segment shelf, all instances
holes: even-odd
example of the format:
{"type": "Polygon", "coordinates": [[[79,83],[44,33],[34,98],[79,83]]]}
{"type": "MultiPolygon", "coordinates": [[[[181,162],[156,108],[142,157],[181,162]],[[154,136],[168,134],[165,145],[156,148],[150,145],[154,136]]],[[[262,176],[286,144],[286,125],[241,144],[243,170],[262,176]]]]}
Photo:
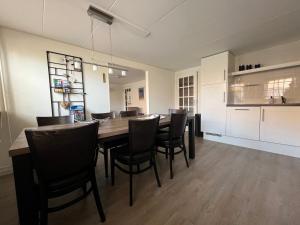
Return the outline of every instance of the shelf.
{"type": "Polygon", "coordinates": [[[76,72],[82,72],[82,70],[72,69],[74,70],[69,69],[54,67],[50,66],[49,68],[51,69],[62,70],[76,72]]]}
{"type": "Polygon", "coordinates": [[[275,65],[262,67],[260,68],[247,70],[243,71],[239,71],[231,73],[230,75],[233,76],[240,76],[250,74],[262,72],[275,70],[288,68],[300,66],[300,61],[294,61],[296,62],[292,62],[281,64],[275,65]]]}
{"type": "Polygon", "coordinates": [[[82,89],[84,88],[79,88],[65,87],[53,87],[53,86],[50,88],[61,89],[82,89]]]}
{"type": "MultiPolygon", "coordinates": [[[[64,101],[66,102],[71,102],[69,103],[78,102],[85,102],[83,101],[64,101]]],[[[63,102],[63,101],[51,101],[54,103],[58,103],[63,102]]]]}

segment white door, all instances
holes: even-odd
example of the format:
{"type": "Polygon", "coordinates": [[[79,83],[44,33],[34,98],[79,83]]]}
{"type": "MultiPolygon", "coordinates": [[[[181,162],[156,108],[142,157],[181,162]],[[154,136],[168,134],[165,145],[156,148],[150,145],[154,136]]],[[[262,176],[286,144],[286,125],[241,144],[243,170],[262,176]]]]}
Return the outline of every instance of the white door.
{"type": "Polygon", "coordinates": [[[260,127],[261,135],[260,137],[262,141],[264,141],[289,145],[300,146],[300,107],[288,106],[270,106],[266,107],[262,107],[261,114],[261,129],[260,127]]]}
{"type": "Polygon", "coordinates": [[[218,83],[222,83],[226,82],[227,73],[228,73],[229,56],[229,52],[226,52],[216,55],[204,58],[201,61],[201,81],[202,85],[209,85],[218,83]]]}
{"type": "Polygon", "coordinates": [[[226,131],[226,135],[229,136],[254,140],[259,140],[260,118],[260,107],[228,107],[227,110],[226,131]]]}
{"type": "Polygon", "coordinates": [[[203,132],[216,134],[219,135],[225,135],[226,121],[226,84],[215,84],[213,85],[202,86],[201,95],[201,107],[202,111],[201,116],[202,120],[201,121],[201,127],[203,132]]]}
{"type": "Polygon", "coordinates": [[[176,108],[185,109],[187,110],[189,114],[193,114],[197,113],[197,75],[196,70],[195,72],[185,73],[177,76],[176,79],[176,93],[176,108]]]}

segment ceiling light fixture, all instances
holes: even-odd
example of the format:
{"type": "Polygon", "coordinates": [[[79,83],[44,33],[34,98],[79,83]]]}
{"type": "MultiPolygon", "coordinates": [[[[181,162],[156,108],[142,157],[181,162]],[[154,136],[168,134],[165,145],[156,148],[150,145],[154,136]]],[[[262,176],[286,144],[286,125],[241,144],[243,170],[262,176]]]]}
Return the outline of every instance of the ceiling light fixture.
{"type": "Polygon", "coordinates": [[[89,15],[94,17],[110,25],[112,24],[113,20],[117,20],[127,25],[132,28],[131,30],[135,31],[135,33],[145,38],[151,35],[151,33],[150,31],[131,22],[105,9],[98,6],[97,7],[97,8],[93,6],[89,6],[88,13],[89,15]]]}
{"type": "MultiPolygon", "coordinates": [[[[91,25],[91,30],[90,28],[91,34],[91,44],[92,56],[91,58],[93,63],[94,59],[94,19],[93,21],[94,17],[90,17],[91,25]]],[[[97,65],[92,65],[92,67],[93,71],[97,71],[97,65]]]]}
{"type": "Polygon", "coordinates": [[[125,70],[122,70],[121,72],[121,76],[126,76],[127,75],[125,70]]]}

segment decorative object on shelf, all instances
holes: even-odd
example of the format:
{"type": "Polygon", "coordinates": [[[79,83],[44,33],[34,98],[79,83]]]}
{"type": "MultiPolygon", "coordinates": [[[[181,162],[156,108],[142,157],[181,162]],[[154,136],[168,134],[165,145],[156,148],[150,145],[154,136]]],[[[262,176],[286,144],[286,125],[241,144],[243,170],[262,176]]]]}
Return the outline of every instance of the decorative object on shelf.
{"type": "Polygon", "coordinates": [[[257,69],[257,68],[261,68],[261,64],[255,64],[254,68],[257,69]]]}
{"type": "Polygon", "coordinates": [[[240,66],[239,64],[239,71],[244,71],[245,69],[245,65],[241,64],[240,66]]]}
{"type": "Polygon", "coordinates": [[[65,109],[68,109],[70,107],[71,103],[69,102],[62,101],[64,102],[60,102],[61,107],[65,109]]]}
{"type": "Polygon", "coordinates": [[[247,64],[249,65],[246,65],[246,70],[248,70],[252,69],[252,65],[251,64],[247,64]]]}
{"type": "Polygon", "coordinates": [[[85,96],[83,68],[82,59],[79,57],[69,55],[56,52],[47,51],[47,58],[49,78],[50,93],[51,103],[52,116],[58,116],[69,115],[74,114],[76,120],[81,121],[86,119],[85,104],[85,96]]]}
{"type": "Polygon", "coordinates": [[[85,118],[85,113],[84,106],[80,105],[72,105],[71,107],[70,105],[70,110],[71,114],[75,115],[74,116],[74,119],[77,121],[83,121],[85,118]]]}
{"type": "Polygon", "coordinates": [[[142,87],[138,89],[139,99],[139,100],[143,100],[144,98],[144,87],[142,87]]]}

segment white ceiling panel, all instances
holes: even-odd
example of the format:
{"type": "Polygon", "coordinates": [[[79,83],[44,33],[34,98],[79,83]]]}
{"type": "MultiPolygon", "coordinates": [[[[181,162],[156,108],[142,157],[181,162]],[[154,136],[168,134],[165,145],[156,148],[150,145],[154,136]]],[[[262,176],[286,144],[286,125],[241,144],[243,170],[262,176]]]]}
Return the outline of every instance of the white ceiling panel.
{"type": "MultiPolygon", "coordinates": [[[[135,60],[145,63],[174,70],[185,68],[199,64],[202,57],[226,50],[231,50],[242,53],[300,38],[300,0],[294,0],[196,0],[98,0],[46,0],[46,11],[44,23],[44,30],[42,34],[42,0],[0,0],[0,25],[40,35],[86,48],[91,48],[90,31],[90,20],[86,11],[90,4],[106,9],[132,23],[147,29],[151,32],[150,36],[145,38],[137,34],[133,28],[121,21],[116,20],[111,27],[113,47],[113,55],[135,60]]],[[[109,42],[108,25],[95,21],[95,49],[106,53],[110,53],[109,42]]]]}

